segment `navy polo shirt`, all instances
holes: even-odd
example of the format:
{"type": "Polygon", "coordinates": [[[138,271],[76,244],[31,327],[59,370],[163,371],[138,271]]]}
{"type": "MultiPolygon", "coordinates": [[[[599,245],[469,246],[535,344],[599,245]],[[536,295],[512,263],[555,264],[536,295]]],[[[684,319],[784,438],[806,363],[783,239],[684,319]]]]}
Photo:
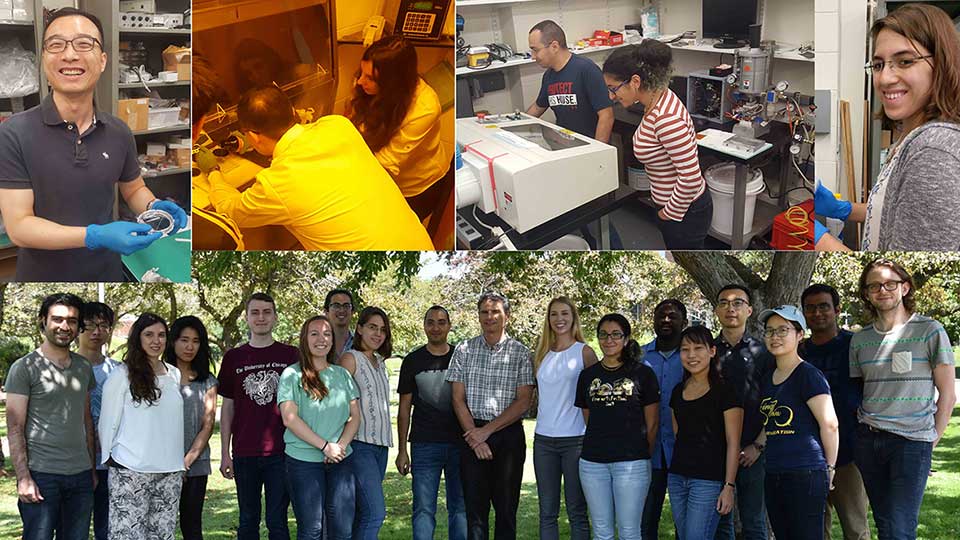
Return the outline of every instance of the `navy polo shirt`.
{"type": "MultiPolygon", "coordinates": [[[[83,134],[79,134],[77,126],[62,119],[50,94],[38,106],[15,115],[0,125],[0,189],[32,189],[34,197],[34,215],[65,226],[86,226],[92,224],[104,224],[112,221],[117,182],[129,182],[141,177],[135,140],[127,125],[111,114],[95,110],[95,121],[83,134]]],[[[46,250],[22,248],[18,251],[16,281],[121,281],[123,277],[120,255],[105,249],[92,251],[88,249],[46,250]]]]}

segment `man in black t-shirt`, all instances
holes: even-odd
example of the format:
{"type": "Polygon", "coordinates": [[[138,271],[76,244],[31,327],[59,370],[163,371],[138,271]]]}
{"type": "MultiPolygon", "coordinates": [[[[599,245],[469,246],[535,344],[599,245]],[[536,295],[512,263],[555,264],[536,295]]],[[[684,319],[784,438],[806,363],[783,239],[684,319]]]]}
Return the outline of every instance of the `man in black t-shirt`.
{"type": "Polygon", "coordinates": [[[447,342],[450,325],[449,314],[443,306],[434,305],[427,310],[424,319],[424,330],[428,340],[427,344],[408,354],[402,363],[398,388],[400,399],[398,418],[398,431],[399,447],[395,465],[402,476],[413,470],[413,540],[431,540],[434,536],[438,493],[441,471],[446,479],[448,522],[448,538],[455,540],[466,540],[466,513],[460,477],[460,464],[459,443],[461,432],[452,404],[450,383],[445,380],[453,349],[447,342]],[[409,456],[407,452],[408,430],[412,448],[409,456]],[[411,407],[414,411],[411,430],[411,407]]]}

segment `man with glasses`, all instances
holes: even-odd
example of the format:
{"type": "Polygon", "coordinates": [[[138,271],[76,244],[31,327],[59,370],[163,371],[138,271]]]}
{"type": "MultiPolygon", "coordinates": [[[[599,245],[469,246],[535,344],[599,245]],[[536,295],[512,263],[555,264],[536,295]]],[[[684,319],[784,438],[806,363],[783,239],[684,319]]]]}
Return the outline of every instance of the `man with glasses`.
{"type": "Polygon", "coordinates": [[[835,508],[846,540],[869,540],[870,536],[867,514],[868,502],[861,475],[853,460],[857,422],[857,411],[862,399],[862,379],[850,377],[849,351],[852,332],[839,328],[837,320],[840,310],[840,296],[833,287],[823,284],[812,284],[801,293],[801,303],[805,320],[811,332],[811,336],[799,344],[798,353],[802,359],[821,370],[829,384],[830,392],[839,423],[839,445],[834,480],[834,489],[828,493],[824,524],[824,538],[830,539],[831,519],[830,506],[835,508]]]}
{"type": "Polygon", "coordinates": [[[332,324],[334,335],[334,349],[337,359],[346,351],[352,348],[354,334],[350,328],[354,311],[353,296],[349,290],[343,289],[333,289],[326,295],[324,303],[324,313],[329,319],[332,324]]]}
{"type": "Polygon", "coordinates": [[[516,539],[516,519],[526,452],[526,446],[522,420],[531,404],[534,381],[530,350],[507,334],[506,327],[510,314],[510,302],[502,295],[490,292],[482,294],[477,304],[482,334],[459,344],[454,350],[446,377],[451,384],[453,407],[460,425],[464,431],[460,465],[467,518],[467,537],[471,540],[486,540],[489,535],[489,510],[492,502],[495,513],[495,539],[500,540],[516,539]]]}
{"type": "Polygon", "coordinates": [[[931,465],[932,451],[943,435],[956,402],[954,375],[955,360],[951,343],[942,325],[933,319],[915,313],[914,283],[910,274],[897,262],[880,258],[866,265],[859,279],[860,299],[874,321],[851,338],[849,376],[863,380],[863,400],[858,412],[859,423],[853,457],[860,470],[873,513],[879,539],[916,538],[920,506],[931,465]]]}
{"type": "Polygon", "coordinates": [[[117,187],[128,206],[138,214],[149,208],[167,211],[174,217],[175,230],[186,226],[186,214],[175,202],[158,200],[142,179],[134,137],[124,122],[94,106],[94,91],[101,74],[107,67],[107,56],[103,49],[103,29],[97,16],[69,7],[52,13],[43,35],[42,65],[51,91],[41,104],[0,124],[0,211],[10,238],[18,247],[16,281],[123,281],[121,257],[147,247],[161,235],[146,224],[112,220],[117,187]]]}
{"type": "MultiPolygon", "coordinates": [[[[766,514],[764,500],[764,456],[763,418],[759,410],[760,396],[760,382],[764,374],[773,368],[775,363],[761,339],[757,339],[746,333],[746,324],[753,312],[751,305],[751,292],[746,286],[738,284],[727,284],[719,290],[715,307],[715,314],[719,320],[722,328],[715,340],[721,375],[737,392],[739,401],[745,406],[741,440],[740,467],[737,475],[736,488],[737,508],[742,524],[744,540],[767,540],[766,514]]],[[[721,517],[716,536],[717,540],[733,540],[735,536],[733,511],[721,517]]]]}
{"type": "Polygon", "coordinates": [[[218,393],[222,397],[221,416],[221,472],[226,479],[235,479],[239,509],[237,540],[260,540],[261,492],[265,494],[265,518],[269,540],[290,540],[287,519],[289,500],[284,479],[284,427],[276,398],[278,383],[283,369],[299,360],[298,348],[274,341],[272,333],[277,323],[277,314],[274,300],[270,295],[257,292],[247,300],[245,316],[250,332],[249,342],[227,351],[223,359],[218,377],[218,393]]]}
{"type": "Polygon", "coordinates": [[[89,361],[70,351],[70,345],[83,328],[83,300],[72,294],[60,293],[48,296],[42,301],[37,321],[42,335],[41,344],[36,350],[17,360],[10,366],[5,383],[7,424],[11,457],[16,474],[18,506],[23,525],[23,540],[79,540],[87,538],[97,479],[94,469],[95,450],[93,425],[90,408],[90,393],[97,384],[89,361]]]}
{"type": "MultiPolygon", "coordinates": [[[[114,323],[114,311],[108,305],[98,302],[89,302],[83,305],[83,328],[79,335],[77,353],[92,364],[96,385],[90,396],[92,421],[94,426],[99,424],[103,386],[112,371],[122,364],[104,354],[104,346],[109,347],[114,323]]],[[[96,448],[96,472],[98,480],[94,495],[93,516],[95,540],[108,540],[108,526],[109,496],[107,478],[108,468],[101,461],[100,447],[96,448]]]]}

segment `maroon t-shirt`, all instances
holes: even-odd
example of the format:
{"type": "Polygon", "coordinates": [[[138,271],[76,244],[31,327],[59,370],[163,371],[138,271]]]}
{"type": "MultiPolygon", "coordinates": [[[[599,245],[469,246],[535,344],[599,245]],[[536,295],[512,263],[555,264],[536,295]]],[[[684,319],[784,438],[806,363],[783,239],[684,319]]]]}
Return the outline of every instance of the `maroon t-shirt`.
{"type": "Polygon", "coordinates": [[[288,366],[298,361],[298,349],[292,346],[276,342],[266,348],[257,348],[244,344],[227,352],[224,357],[218,377],[218,392],[221,396],[234,400],[234,415],[232,425],[232,457],[252,457],[282,454],[284,450],[283,434],[285,429],[276,399],[277,388],[281,373],[288,366]]]}

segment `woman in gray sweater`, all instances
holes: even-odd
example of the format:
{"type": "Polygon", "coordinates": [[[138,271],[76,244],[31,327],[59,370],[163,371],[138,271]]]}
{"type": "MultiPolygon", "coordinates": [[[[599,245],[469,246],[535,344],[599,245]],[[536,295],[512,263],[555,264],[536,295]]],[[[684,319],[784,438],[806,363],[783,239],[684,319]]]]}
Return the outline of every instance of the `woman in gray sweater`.
{"type": "MultiPolygon", "coordinates": [[[[861,250],[960,250],[960,220],[955,217],[960,206],[960,58],[960,35],[944,11],[932,5],[908,4],[875,22],[871,30],[875,53],[866,67],[882,105],[882,117],[900,123],[902,134],[891,149],[865,204],[837,200],[829,190],[818,185],[815,202],[817,215],[864,223],[861,250]]],[[[841,242],[818,228],[816,248],[820,250],[847,249],[841,242]]]]}

